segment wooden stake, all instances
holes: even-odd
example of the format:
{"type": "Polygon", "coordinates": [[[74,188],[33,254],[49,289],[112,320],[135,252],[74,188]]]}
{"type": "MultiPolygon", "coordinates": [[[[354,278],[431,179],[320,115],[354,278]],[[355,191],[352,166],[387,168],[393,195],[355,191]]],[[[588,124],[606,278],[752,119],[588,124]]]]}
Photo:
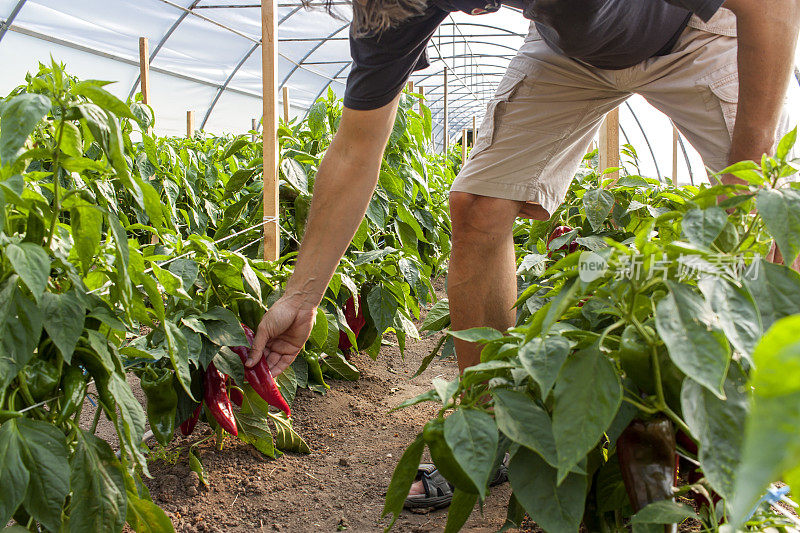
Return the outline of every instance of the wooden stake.
{"type": "Polygon", "coordinates": [[[467,154],[467,129],[465,128],[463,129],[462,130],[462,167],[465,162],[466,162],[467,154]]]}
{"type": "Polygon", "coordinates": [[[443,151],[446,155],[449,151],[449,141],[448,98],[448,72],[445,66],[443,81],[443,139],[444,147],[443,151]]]}
{"type": "Polygon", "coordinates": [[[420,95],[419,102],[419,111],[421,115],[422,113],[422,108],[424,104],[424,100],[425,88],[422,86],[418,86],[417,90],[419,95],[420,95]]]}
{"type": "Polygon", "coordinates": [[[673,127],[672,166],[672,181],[674,186],[677,186],[678,182],[678,155],[679,133],[677,129],[673,123],[673,127]]]}
{"type": "Polygon", "coordinates": [[[478,131],[477,120],[477,116],[473,115],[472,118],[472,146],[474,146],[477,140],[478,131]]]}
{"type": "Polygon", "coordinates": [[[192,138],[194,133],[195,117],[195,111],[187,111],[186,134],[187,138],[192,138]]]}
{"type": "Polygon", "coordinates": [[[252,120],[251,118],[251,131],[254,131],[251,135],[251,141],[254,143],[257,137],[256,133],[258,126],[258,119],[253,118],[252,120]]]}
{"type": "MultiPolygon", "coordinates": [[[[599,140],[599,156],[600,170],[602,171],[608,168],[619,167],[619,110],[615,109],[607,114],[600,131],[599,140]]],[[[619,172],[616,171],[606,176],[616,180],[619,176],[619,172]]]]}
{"type": "Polygon", "coordinates": [[[262,27],[262,76],[263,98],[263,178],[264,256],[265,260],[277,260],[279,256],[278,197],[278,154],[277,131],[278,112],[277,103],[277,67],[278,63],[277,46],[277,0],[262,0],[261,5],[262,27]]]}
{"type": "Polygon", "coordinates": [[[284,85],[282,89],[283,103],[283,108],[284,122],[288,123],[290,118],[290,106],[289,91],[288,87],[284,85]]]}
{"type": "Polygon", "coordinates": [[[139,37],[139,53],[140,75],[140,80],[141,92],[143,96],[143,103],[147,105],[151,105],[150,96],[150,82],[149,59],[149,43],[147,37],[139,37]]]}

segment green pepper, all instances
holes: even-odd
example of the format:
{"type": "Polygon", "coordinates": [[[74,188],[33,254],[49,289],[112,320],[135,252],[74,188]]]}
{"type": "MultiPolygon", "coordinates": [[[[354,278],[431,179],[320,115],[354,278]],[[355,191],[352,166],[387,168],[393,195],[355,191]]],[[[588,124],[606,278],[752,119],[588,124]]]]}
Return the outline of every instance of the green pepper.
{"type": "Polygon", "coordinates": [[[452,450],[445,440],[444,431],[444,418],[438,418],[428,422],[423,429],[423,437],[430,451],[433,461],[437,468],[448,482],[460,490],[474,494],[478,494],[478,490],[474,483],[465,472],[454,456],[452,450]]]}
{"type": "Polygon", "coordinates": [[[146,410],[149,424],[157,441],[163,445],[167,445],[173,437],[174,432],[178,398],[173,386],[174,373],[165,369],[154,370],[149,366],[141,377],[141,385],[147,399],[146,410]]]}
{"type": "Polygon", "coordinates": [[[61,376],[62,360],[60,355],[52,359],[37,358],[28,363],[23,370],[23,374],[29,391],[33,399],[37,402],[43,401],[49,399],[58,386],[61,376]]]}
{"type": "MultiPolygon", "coordinates": [[[[620,363],[627,376],[637,385],[642,392],[648,395],[656,395],[655,372],[652,363],[652,356],[650,346],[633,325],[628,325],[623,332],[620,343],[619,356],[620,363]]],[[[685,375],[674,365],[665,346],[661,345],[657,348],[657,356],[661,373],[662,386],[667,404],[674,410],[680,411],[680,392],[685,375]]],[[[656,333],[651,327],[644,325],[643,327],[648,334],[656,338],[656,333]]]]}
{"type": "Polygon", "coordinates": [[[83,404],[87,389],[87,385],[86,378],[82,370],[77,366],[71,365],[65,370],[61,386],[63,393],[60,413],[56,424],[61,424],[74,415],[83,404]]]}

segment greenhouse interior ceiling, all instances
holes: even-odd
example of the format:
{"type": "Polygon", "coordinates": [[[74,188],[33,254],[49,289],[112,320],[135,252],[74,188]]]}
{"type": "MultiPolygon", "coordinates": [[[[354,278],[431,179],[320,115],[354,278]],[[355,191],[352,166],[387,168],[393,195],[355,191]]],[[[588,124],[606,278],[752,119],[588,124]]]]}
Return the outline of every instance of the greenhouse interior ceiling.
{"type": "MultiPolygon", "coordinates": [[[[261,111],[261,2],[246,0],[0,0],[0,64],[3,68],[0,90],[5,95],[24,79],[25,72],[36,71],[37,62],[53,58],[66,64],[68,71],[80,77],[116,81],[109,89],[121,98],[133,97],[139,88],[139,37],[148,38],[151,75],[151,103],[157,117],[156,132],[177,135],[185,131],[186,110],[196,112],[197,128],[213,133],[240,133],[249,130],[261,111]]],[[[475,119],[479,124],[487,103],[508,64],[527,34],[528,22],[516,9],[505,7],[498,12],[474,17],[461,12],[450,15],[436,32],[428,47],[430,68],[414,73],[411,79],[417,88],[422,87],[433,117],[437,150],[442,148],[444,116],[444,86],[447,79],[449,139],[458,139],[463,129],[472,129],[475,119]]],[[[299,0],[278,1],[278,84],[288,88],[290,116],[304,116],[311,104],[330,88],[341,98],[350,68],[348,35],[350,8],[344,0],[335,6],[340,15],[337,19],[321,10],[305,9],[299,0]]],[[[672,129],[667,118],[636,96],[620,108],[620,138],[637,149],[643,175],[672,176],[672,129]]],[[[682,182],[706,180],[702,161],[687,142],[681,137],[677,178],[682,182]]]]}

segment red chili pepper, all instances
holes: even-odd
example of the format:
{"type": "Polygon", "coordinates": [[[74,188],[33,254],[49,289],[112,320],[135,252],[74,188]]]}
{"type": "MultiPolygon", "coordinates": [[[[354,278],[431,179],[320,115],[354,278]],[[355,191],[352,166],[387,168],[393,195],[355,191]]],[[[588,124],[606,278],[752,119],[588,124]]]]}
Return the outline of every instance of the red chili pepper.
{"type": "Polygon", "coordinates": [[[209,411],[221,427],[230,434],[237,436],[238,432],[230,399],[228,396],[225,384],[225,375],[220,372],[212,362],[209,365],[206,370],[204,382],[204,400],[209,411]]]}
{"type": "MultiPolygon", "coordinates": [[[[269,369],[266,358],[262,357],[256,365],[251,368],[245,367],[244,375],[246,380],[261,398],[265,400],[268,404],[285,412],[287,416],[291,416],[290,408],[288,404],[282,396],[278,387],[269,369]]],[[[230,348],[237,354],[244,364],[248,356],[249,347],[239,346],[230,348]]],[[[252,346],[254,334],[246,325],[242,325],[249,343],[252,346]]]]}
{"type": "Polygon", "coordinates": [[[202,409],[202,402],[197,405],[197,406],[190,417],[182,423],[181,422],[180,428],[182,435],[186,436],[190,435],[193,431],[199,419],[200,414],[202,409]]]}
{"type": "MultiPolygon", "coordinates": [[[[553,250],[550,250],[549,245],[553,240],[566,234],[573,230],[573,228],[566,226],[557,226],[551,233],[549,237],[547,242],[548,246],[548,257],[550,256],[553,250]]],[[[555,251],[568,251],[568,253],[572,253],[578,249],[578,243],[574,241],[568,245],[566,243],[555,251]]]]}
{"type": "MultiPolygon", "coordinates": [[[[348,325],[355,335],[357,337],[362,328],[366,324],[366,320],[361,303],[361,298],[359,294],[358,298],[359,308],[357,314],[355,310],[355,301],[353,297],[349,298],[346,303],[344,309],[344,315],[348,325]]],[[[339,347],[343,353],[347,354],[351,351],[352,345],[348,336],[344,331],[339,331],[339,347]]]]}
{"type": "Polygon", "coordinates": [[[240,389],[231,387],[228,390],[228,394],[233,404],[234,404],[238,407],[241,407],[243,402],[243,395],[240,389]]]}

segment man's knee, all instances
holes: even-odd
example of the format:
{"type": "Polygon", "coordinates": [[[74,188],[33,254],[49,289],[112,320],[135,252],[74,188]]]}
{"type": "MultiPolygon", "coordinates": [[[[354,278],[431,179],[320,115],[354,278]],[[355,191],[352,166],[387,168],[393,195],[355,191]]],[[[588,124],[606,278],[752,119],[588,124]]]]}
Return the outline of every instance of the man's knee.
{"type": "Polygon", "coordinates": [[[454,241],[465,239],[473,240],[484,238],[490,238],[510,232],[514,221],[519,212],[522,202],[483,196],[462,192],[451,192],[449,199],[451,220],[454,241]]]}

